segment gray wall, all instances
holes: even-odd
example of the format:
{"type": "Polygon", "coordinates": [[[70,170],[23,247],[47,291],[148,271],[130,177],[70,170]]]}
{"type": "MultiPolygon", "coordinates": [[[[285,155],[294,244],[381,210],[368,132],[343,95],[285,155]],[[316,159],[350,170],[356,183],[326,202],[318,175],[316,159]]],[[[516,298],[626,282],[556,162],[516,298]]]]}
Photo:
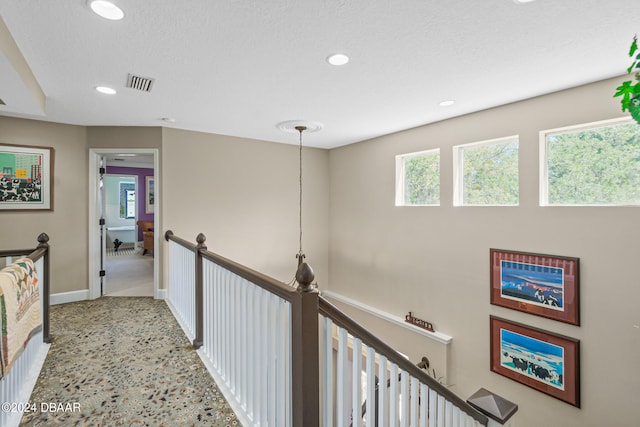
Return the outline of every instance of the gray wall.
{"type": "MultiPolygon", "coordinates": [[[[453,390],[465,398],[482,386],[517,403],[521,409],[514,420],[519,427],[552,426],[636,426],[640,417],[638,401],[640,374],[636,366],[640,355],[640,290],[635,264],[640,258],[639,208],[607,207],[538,207],[538,155],[540,130],[621,117],[618,99],[611,98],[620,79],[613,79],[449,120],[341,148],[330,151],[330,289],[401,317],[410,311],[416,316],[432,322],[437,330],[452,336],[448,369],[453,390]],[[489,371],[489,315],[495,315],[581,340],[582,410],[489,371]],[[489,304],[489,247],[579,257],[581,262],[580,304],[582,324],[578,327],[489,304]],[[520,136],[520,205],[516,207],[452,207],[452,146],[516,134],[520,136]],[[395,155],[433,148],[441,148],[441,207],[395,207],[394,202],[395,155]]],[[[412,358],[431,347],[424,337],[400,338],[392,326],[377,330],[412,358]]]]}

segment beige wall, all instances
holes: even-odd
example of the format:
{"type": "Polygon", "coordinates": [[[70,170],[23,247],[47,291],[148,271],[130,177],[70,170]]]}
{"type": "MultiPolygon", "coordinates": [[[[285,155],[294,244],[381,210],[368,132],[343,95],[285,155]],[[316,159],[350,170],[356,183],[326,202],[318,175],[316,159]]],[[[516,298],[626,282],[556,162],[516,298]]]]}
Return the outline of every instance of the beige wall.
{"type": "MultiPolygon", "coordinates": [[[[305,149],[304,247],[321,288],[327,288],[401,317],[409,311],[433,323],[438,330],[454,337],[446,356],[452,389],[465,398],[482,386],[516,402],[521,407],[514,421],[518,427],[551,426],[632,426],[640,417],[637,401],[640,379],[636,366],[640,352],[640,287],[633,266],[640,257],[640,231],[637,208],[542,208],[538,206],[538,130],[620,117],[618,100],[611,97],[620,79],[615,79],[481,112],[333,150],[305,149]],[[577,409],[489,371],[489,314],[581,339],[582,409],[577,409]],[[490,247],[581,257],[580,305],[583,325],[577,327],[490,305],[488,253],[490,247]],[[520,207],[452,207],[452,145],[520,134],[520,207]],[[442,192],[441,207],[394,207],[395,154],[441,147],[442,192]]],[[[199,231],[207,234],[209,249],[288,283],[294,275],[298,242],[298,147],[173,129],[141,128],[84,127],[0,117],[0,142],[55,147],[55,211],[20,213],[0,212],[0,248],[33,247],[38,232],[48,232],[52,245],[52,291],[56,293],[87,289],[88,148],[161,148],[162,231],[169,229],[192,242],[199,231]]],[[[431,343],[374,322],[370,325],[413,359],[430,353],[431,343]]]]}
{"type": "MultiPolygon", "coordinates": [[[[170,229],[178,236],[194,242],[198,232],[206,235],[208,249],[287,283],[293,279],[297,263],[295,256],[299,248],[298,188],[299,160],[298,146],[164,128],[163,133],[162,197],[165,201],[162,212],[165,231],[170,229]]],[[[304,164],[303,248],[314,270],[320,287],[325,286],[328,280],[328,151],[305,147],[303,154],[304,164]]]]}
{"type": "Polygon", "coordinates": [[[59,293],[87,289],[87,219],[88,215],[87,158],[86,127],[66,125],[5,117],[0,117],[0,143],[54,147],[54,210],[13,213],[6,211],[0,212],[0,248],[5,249],[36,247],[38,233],[45,232],[49,235],[52,248],[51,263],[51,293],[59,293]]]}
{"type": "Polygon", "coordinates": [[[162,145],[162,127],[120,127],[98,126],[87,127],[87,139],[88,147],[93,149],[100,148],[106,148],[110,149],[115,148],[152,148],[161,149],[162,145]]]}
{"type": "MultiPolygon", "coordinates": [[[[638,426],[640,375],[637,365],[640,355],[640,288],[635,267],[640,257],[639,208],[575,207],[538,207],[538,143],[540,130],[620,117],[619,100],[611,98],[620,79],[613,79],[449,120],[330,151],[330,289],[401,317],[409,311],[433,323],[437,330],[452,336],[449,380],[455,392],[466,398],[482,386],[517,403],[520,409],[514,420],[519,427],[554,426],[638,426]],[[574,407],[489,371],[489,315],[495,315],[581,340],[582,410],[574,407]],[[489,247],[579,257],[581,261],[580,305],[582,325],[577,327],[489,304],[489,247]],[[452,146],[515,134],[520,135],[520,207],[452,207],[452,146]],[[441,148],[441,207],[394,207],[395,155],[433,148],[441,148]]],[[[411,355],[427,347],[421,337],[400,342],[399,350],[411,355]]],[[[393,328],[384,328],[388,338],[394,335],[393,328]]]]}

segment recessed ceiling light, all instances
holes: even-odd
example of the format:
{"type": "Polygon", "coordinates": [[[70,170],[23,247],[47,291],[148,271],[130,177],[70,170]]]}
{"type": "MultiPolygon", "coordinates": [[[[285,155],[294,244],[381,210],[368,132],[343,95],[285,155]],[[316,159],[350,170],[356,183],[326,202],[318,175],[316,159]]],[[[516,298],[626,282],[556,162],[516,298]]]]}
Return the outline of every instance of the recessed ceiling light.
{"type": "Polygon", "coordinates": [[[454,100],[444,100],[439,103],[440,106],[445,107],[450,106],[456,103],[455,102],[454,100]]]}
{"type": "Polygon", "coordinates": [[[515,2],[513,3],[519,4],[523,4],[532,2],[535,0],[512,0],[515,2]]]}
{"type": "Polygon", "coordinates": [[[327,62],[332,65],[337,66],[345,65],[349,62],[349,58],[347,55],[338,53],[339,54],[333,54],[327,57],[327,62]]]}
{"type": "Polygon", "coordinates": [[[113,20],[119,20],[123,18],[124,14],[123,10],[110,1],[102,0],[89,0],[89,5],[93,12],[106,19],[113,20]]]}
{"type": "Polygon", "coordinates": [[[98,86],[94,89],[97,91],[104,94],[111,95],[116,94],[116,90],[112,88],[104,86],[98,86]]]}
{"type": "Polygon", "coordinates": [[[168,117],[164,117],[160,119],[165,122],[174,123],[176,121],[175,118],[168,117]]]}

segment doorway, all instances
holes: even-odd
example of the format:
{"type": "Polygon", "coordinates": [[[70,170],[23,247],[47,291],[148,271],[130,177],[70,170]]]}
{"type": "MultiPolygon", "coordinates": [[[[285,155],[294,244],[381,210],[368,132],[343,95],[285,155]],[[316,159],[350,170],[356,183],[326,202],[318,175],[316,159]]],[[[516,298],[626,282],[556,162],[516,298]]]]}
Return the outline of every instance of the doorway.
{"type": "Polygon", "coordinates": [[[89,182],[90,197],[89,222],[89,298],[94,299],[103,295],[114,296],[150,296],[161,298],[160,292],[158,288],[159,256],[153,248],[157,247],[158,236],[153,230],[158,229],[159,219],[159,204],[158,189],[156,178],[158,174],[158,149],[90,149],[89,182]]]}

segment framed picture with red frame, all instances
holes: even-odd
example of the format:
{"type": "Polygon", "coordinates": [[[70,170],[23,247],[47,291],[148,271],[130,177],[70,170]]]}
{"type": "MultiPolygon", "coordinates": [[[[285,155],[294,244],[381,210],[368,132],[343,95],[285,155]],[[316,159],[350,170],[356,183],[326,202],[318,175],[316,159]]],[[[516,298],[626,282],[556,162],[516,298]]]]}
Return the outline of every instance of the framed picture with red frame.
{"type": "Polygon", "coordinates": [[[511,251],[496,249],[490,249],[490,304],[501,306],[578,326],[580,322],[579,313],[579,258],[511,251]]]}

